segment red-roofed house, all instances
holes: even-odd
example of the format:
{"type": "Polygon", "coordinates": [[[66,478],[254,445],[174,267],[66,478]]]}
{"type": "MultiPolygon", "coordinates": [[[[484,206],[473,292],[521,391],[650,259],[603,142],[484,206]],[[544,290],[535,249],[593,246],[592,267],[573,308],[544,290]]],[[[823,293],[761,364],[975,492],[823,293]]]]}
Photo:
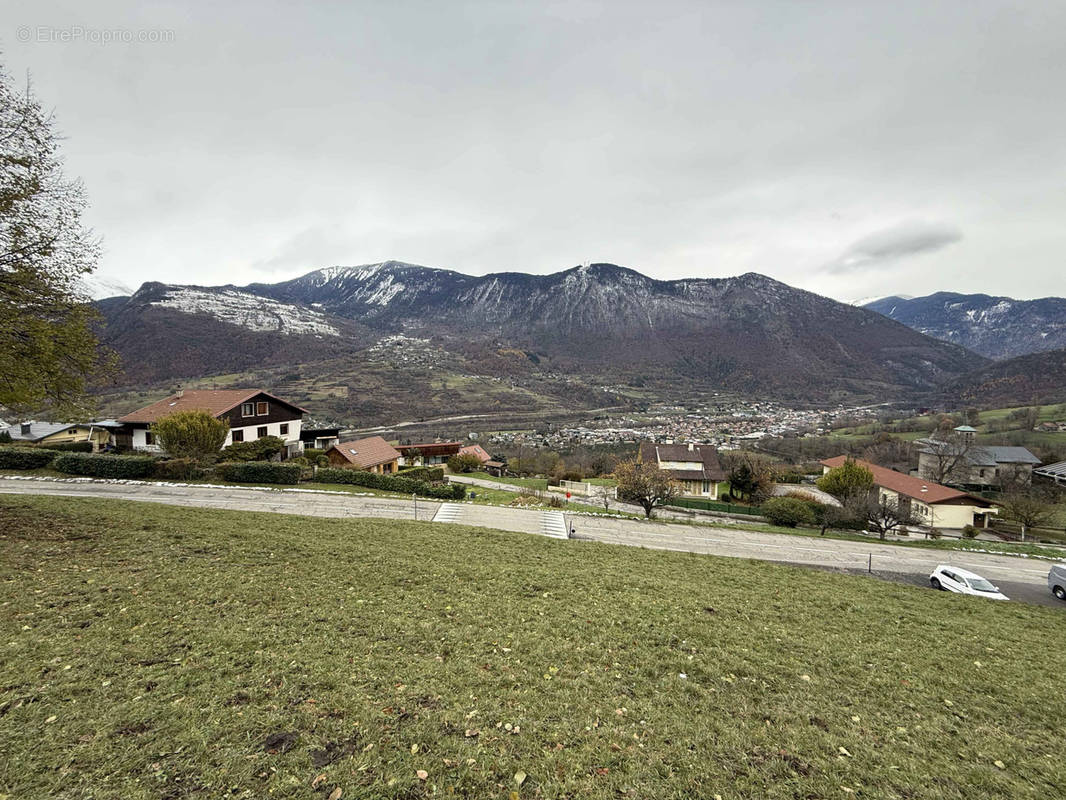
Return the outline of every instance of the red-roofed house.
{"type": "Polygon", "coordinates": [[[343,442],[333,446],[327,453],[331,466],[364,470],[379,473],[394,473],[398,471],[399,452],[379,436],[347,442],[343,442]]]}
{"type": "MultiPolygon", "coordinates": [[[[870,470],[880,497],[905,506],[909,504],[912,511],[924,524],[932,528],[960,529],[967,525],[987,527],[989,516],[997,512],[994,504],[987,500],[947,486],[882,467],[860,459],[850,459],[855,463],[870,470]]],[[[843,455],[821,461],[824,473],[843,464],[850,458],[843,455]]]]}
{"type": "Polygon", "coordinates": [[[206,411],[216,418],[228,421],[230,428],[224,446],[237,442],[249,442],[267,436],[280,437],[286,444],[286,456],[298,455],[302,448],[300,438],[302,417],[306,410],[259,389],[234,389],[230,390],[179,390],[176,394],[119,418],[122,427],[115,437],[119,446],[149,452],[163,452],[151,433],[151,425],[166,416],[181,411],[206,411]]]}
{"type": "Polygon", "coordinates": [[[490,454],[479,444],[474,444],[470,445],[464,446],[459,450],[459,455],[472,455],[478,458],[483,465],[492,460],[490,454]]]}

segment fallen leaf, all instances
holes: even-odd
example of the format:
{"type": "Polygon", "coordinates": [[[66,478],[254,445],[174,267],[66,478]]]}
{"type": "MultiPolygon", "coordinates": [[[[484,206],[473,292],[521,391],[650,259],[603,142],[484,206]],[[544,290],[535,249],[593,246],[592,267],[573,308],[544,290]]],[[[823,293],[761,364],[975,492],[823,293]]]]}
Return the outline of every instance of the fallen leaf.
{"type": "Polygon", "coordinates": [[[515,783],[519,786],[523,784],[527,777],[526,773],[522,771],[517,771],[514,776],[515,783]]]}
{"type": "Polygon", "coordinates": [[[413,754],[417,753],[419,749],[419,744],[415,743],[411,745],[410,752],[413,754]]]}
{"type": "Polygon", "coordinates": [[[994,760],[994,765],[998,768],[1002,770],[1006,768],[1006,765],[1000,760],[996,760],[995,762],[994,760]]]}
{"type": "Polygon", "coordinates": [[[342,788],[338,786],[329,794],[328,800],[339,800],[342,796],[343,792],[342,788]]]}
{"type": "Polygon", "coordinates": [[[417,770],[416,775],[418,779],[424,781],[428,779],[428,772],[425,770],[417,770]]]}
{"type": "Polygon", "coordinates": [[[319,784],[325,781],[327,777],[325,773],[321,773],[314,778],[311,783],[311,788],[317,788],[319,784]]]}
{"type": "Polygon", "coordinates": [[[800,679],[806,682],[811,682],[811,678],[808,674],[804,674],[800,676],[800,679]]]}
{"type": "Polygon", "coordinates": [[[839,746],[838,751],[840,754],[848,757],[852,757],[852,755],[844,746],[839,746]]]}

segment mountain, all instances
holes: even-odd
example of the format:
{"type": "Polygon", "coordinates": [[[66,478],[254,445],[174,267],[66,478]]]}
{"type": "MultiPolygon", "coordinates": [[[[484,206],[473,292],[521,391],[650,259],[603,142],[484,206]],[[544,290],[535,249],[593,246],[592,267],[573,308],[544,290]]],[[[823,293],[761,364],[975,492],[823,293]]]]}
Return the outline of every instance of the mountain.
{"type": "Polygon", "coordinates": [[[94,273],[90,273],[79,278],[79,282],[84,295],[94,300],[100,300],[118,296],[128,296],[133,294],[133,290],[123,282],[94,273]]]}
{"type": "Polygon", "coordinates": [[[991,358],[1000,359],[1066,347],[1066,298],[1052,297],[1026,301],[980,294],[963,294],[940,292],[923,297],[909,298],[894,296],[866,303],[864,307],[882,314],[932,337],[957,344],[991,358]]]}
{"type": "Polygon", "coordinates": [[[951,399],[983,406],[1010,406],[1028,404],[1045,404],[1066,402],[1066,348],[1038,353],[1028,354],[997,362],[962,377],[949,384],[946,388],[951,399]]]}
{"type": "Polygon", "coordinates": [[[142,362],[147,340],[160,360],[176,351],[178,364],[166,368],[167,376],[215,374],[288,358],[293,364],[357,352],[385,336],[416,337],[454,358],[461,373],[494,376],[581,376],[585,385],[645,387],[657,397],[677,397],[678,391],[730,391],[798,400],[828,400],[847,396],[896,397],[930,389],[986,364],[985,359],[958,346],[937,341],[871,311],[831,300],[753,273],[727,278],[660,281],[614,264],[591,264],[543,276],[510,272],[479,276],[391,261],[370,265],[321,269],[290,281],[241,287],[188,287],[147,284],[125,302],[105,301],[106,340],[124,355],[132,348],[142,362]]]}
{"type": "Polygon", "coordinates": [[[104,344],[120,354],[127,381],[137,384],[232,373],[258,366],[296,364],[319,359],[348,355],[367,345],[367,330],[350,320],[334,319],[314,309],[282,303],[229,287],[171,286],[150,281],[131,296],[107,298],[95,304],[105,320],[99,336],[104,344]]]}

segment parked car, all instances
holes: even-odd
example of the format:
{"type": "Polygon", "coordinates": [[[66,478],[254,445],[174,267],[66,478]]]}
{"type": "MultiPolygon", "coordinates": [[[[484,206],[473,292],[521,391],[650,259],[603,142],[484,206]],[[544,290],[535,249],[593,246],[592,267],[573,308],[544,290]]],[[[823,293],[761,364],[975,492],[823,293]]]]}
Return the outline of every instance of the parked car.
{"type": "Polygon", "coordinates": [[[934,589],[1000,600],[1005,600],[1009,599],[1006,595],[1002,594],[997,587],[982,577],[970,571],[948,565],[938,565],[930,575],[930,583],[934,589]]]}
{"type": "Polygon", "coordinates": [[[1053,565],[1048,575],[1048,586],[1052,593],[1060,600],[1066,601],[1066,563],[1053,565]]]}

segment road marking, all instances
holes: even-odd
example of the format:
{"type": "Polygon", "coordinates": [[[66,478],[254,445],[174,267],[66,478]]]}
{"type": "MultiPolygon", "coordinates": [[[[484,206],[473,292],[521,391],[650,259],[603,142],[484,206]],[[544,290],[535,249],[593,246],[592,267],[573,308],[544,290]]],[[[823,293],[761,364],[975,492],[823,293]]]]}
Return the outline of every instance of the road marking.
{"type": "Polygon", "coordinates": [[[442,503],[433,518],[432,522],[454,523],[458,522],[464,509],[462,505],[451,503],[442,503]]]}
{"type": "Polygon", "coordinates": [[[541,517],[540,533],[547,536],[565,539],[569,538],[563,513],[558,511],[543,511],[541,517]]]}

